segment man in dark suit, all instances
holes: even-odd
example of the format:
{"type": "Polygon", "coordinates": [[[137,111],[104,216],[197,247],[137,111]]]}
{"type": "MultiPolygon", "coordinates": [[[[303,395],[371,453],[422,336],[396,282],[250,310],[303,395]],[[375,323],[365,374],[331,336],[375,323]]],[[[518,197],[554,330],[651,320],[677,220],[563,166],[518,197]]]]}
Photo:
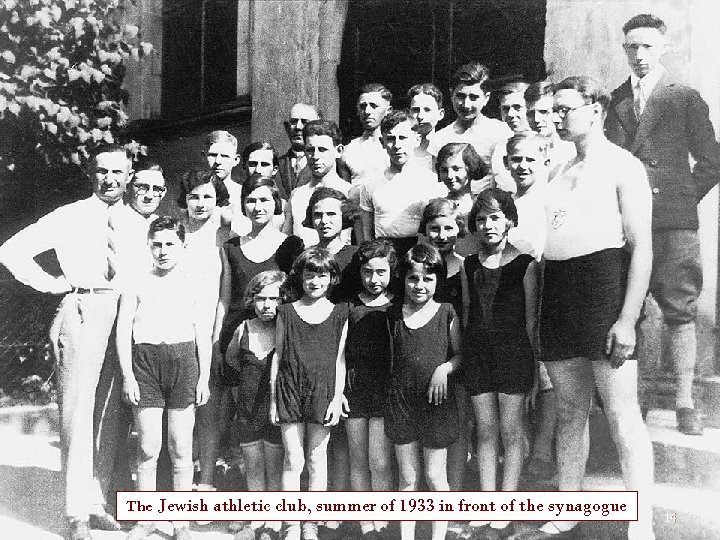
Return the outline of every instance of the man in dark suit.
{"type": "Polygon", "coordinates": [[[288,200],[293,189],[310,180],[309,170],[301,174],[307,163],[305,152],[305,146],[303,134],[304,127],[308,122],[320,119],[320,115],[316,107],[302,103],[297,103],[291,108],[289,120],[285,121],[285,129],[290,141],[290,150],[279,158],[278,169],[278,176],[276,182],[280,196],[283,200],[288,200]]]}
{"type": "Polygon", "coordinates": [[[702,270],[698,237],[698,221],[697,204],[720,179],[720,151],[709,116],[708,107],[697,91],[674,80],[659,63],[666,48],[666,26],[662,20],[650,14],[641,14],[630,19],[622,28],[625,35],[623,46],[632,72],[629,79],[613,92],[605,124],[606,133],[610,140],[631,152],[644,163],[653,194],[653,243],[654,259],[650,290],[662,310],[667,328],[669,351],[677,373],[676,412],[679,431],[698,436],[703,432],[702,422],[694,406],[691,392],[696,358],[696,302],[702,287],[702,270]],[[695,160],[694,168],[690,166],[689,156],[695,160]]]}

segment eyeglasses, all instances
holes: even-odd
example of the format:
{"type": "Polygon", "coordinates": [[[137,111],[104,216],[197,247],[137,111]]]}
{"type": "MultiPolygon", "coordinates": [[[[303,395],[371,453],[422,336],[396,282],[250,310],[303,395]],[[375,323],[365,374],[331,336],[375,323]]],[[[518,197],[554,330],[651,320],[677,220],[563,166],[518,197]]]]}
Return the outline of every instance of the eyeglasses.
{"type": "Polygon", "coordinates": [[[564,119],[572,112],[576,110],[589,105],[593,105],[595,103],[586,103],[577,107],[569,107],[565,106],[559,107],[553,107],[552,112],[557,115],[560,119],[564,119]]]}
{"type": "Polygon", "coordinates": [[[162,196],[166,191],[166,187],[160,186],[151,186],[147,184],[141,183],[132,183],[133,187],[134,187],[138,194],[143,195],[147,193],[152,190],[152,195],[158,197],[162,196]]]}

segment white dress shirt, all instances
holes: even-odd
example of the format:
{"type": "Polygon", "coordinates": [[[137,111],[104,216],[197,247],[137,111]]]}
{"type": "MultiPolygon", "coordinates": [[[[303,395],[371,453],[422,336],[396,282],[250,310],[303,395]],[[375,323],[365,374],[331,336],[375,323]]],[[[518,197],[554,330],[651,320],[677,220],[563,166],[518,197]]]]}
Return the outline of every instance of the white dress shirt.
{"type": "Polygon", "coordinates": [[[0,263],[4,264],[17,280],[41,292],[59,293],[67,292],[67,285],[83,288],[119,288],[132,272],[147,261],[136,261],[127,247],[138,240],[133,231],[124,226],[127,218],[124,214],[126,210],[122,202],[109,206],[94,195],[88,198],[58,208],[17,233],[0,247],[0,263]],[[115,223],[116,257],[116,275],[110,282],[104,278],[107,267],[107,243],[108,219],[111,214],[115,223]],[[36,255],[54,249],[66,282],[57,279],[43,270],[34,260],[36,255]]]}
{"type": "Polygon", "coordinates": [[[644,110],[646,104],[652,92],[658,83],[665,71],[662,66],[659,66],[648,73],[644,77],[640,78],[636,74],[631,72],[630,79],[633,92],[634,102],[638,105],[639,103],[641,115],[644,110]]]}

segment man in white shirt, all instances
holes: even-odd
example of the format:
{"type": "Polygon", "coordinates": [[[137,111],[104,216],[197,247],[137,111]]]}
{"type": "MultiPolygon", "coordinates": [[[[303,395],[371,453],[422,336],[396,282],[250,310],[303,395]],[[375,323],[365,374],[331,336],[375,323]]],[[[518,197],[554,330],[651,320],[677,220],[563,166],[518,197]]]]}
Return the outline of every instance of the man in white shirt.
{"type": "Polygon", "coordinates": [[[122,198],[131,170],[131,161],[125,149],[119,145],[100,148],[92,161],[90,172],[94,192],[91,197],[60,207],[10,238],[0,249],[0,260],[18,280],[39,291],[54,294],[65,294],[51,329],[57,365],[58,398],[61,422],[62,467],[65,479],[66,513],[71,523],[66,538],[73,540],[91,539],[88,520],[93,514],[98,525],[104,528],[115,528],[116,524],[104,509],[102,493],[93,473],[94,444],[93,437],[93,415],[96,389],[116,317],[120,283],[134,266],[123,251],[122,231],[115,228],[114,220],[124,212],[122,198]],[[62,272],[61,276],[55,277],[45,272],[34,260],[35,256],[51,249],[55,250],[62,272]]]}
{"type": "Polygon", "coordinates": [[[491,168],[492,155],[498,143],[504,142],[512,135],[512,131],[504,122],[486,117],[482,112],[490,97],[490,93],[487,87],[489,79],[489,71],[484,65],[477,63],[470,63],[460,67],[452,78],[451,95],[451,101],[457,117],[453,123],[437,131],[428,146],[427,151],[434,156],[437,156],[439,149],[447,143],[455,142],[472,144],[476,151],[480,156],[487,167],[491,168]]]}
{"type": "MultiPolygon", "coordinates": [[[[384,171],[388,164],[388,158],[381,142],[380,126],[383,119],[391,109],[392,93],[380,83],[371,83],[363,86],[360,91],[357,103],[357,114],[363,128],[362,135],[352,140],[344,149],[342,161],[349,171],[351,183],[355,189],[367,179],[376,177],[384,171]]],[[[351,198],[357,199],[357,188],[351,192],[351,198]]]]}
{"type": "Polygon", "coordinates": [[[421,137],[414,128],[414,122],[405,111],[392,111],[382,122],[383,143],[389,156],[390,165],[381,177],[374,181],[364,184],[360,192],[360,206],[362,210],[362,240],[366,241],[381,237],[391,238],[400,249],[407,251],[416,241],[423,210],[429,200],[447,195],[447,188],[438,181],[436,175],[412,159],[421,137]]]}
{"type": "Polygon", "coordinates": [[[553,118],[553,102],[554,84],[545,81],[530,84],[524,93],[528,126],[546,141],[546,152],[549,163],[549,170],[553,170],[557,165],[565,163],[576,156],[575,145],[563,140],[557,135],[553,118]]]}

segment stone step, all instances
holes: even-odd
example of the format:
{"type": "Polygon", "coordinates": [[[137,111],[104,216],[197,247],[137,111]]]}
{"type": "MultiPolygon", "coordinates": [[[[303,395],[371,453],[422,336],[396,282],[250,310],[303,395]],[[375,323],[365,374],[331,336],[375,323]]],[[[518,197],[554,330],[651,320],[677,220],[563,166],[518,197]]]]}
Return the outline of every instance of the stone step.
{"type": "Polygon", "coordinates": [[[656,481],[663,483],[668,483],[684,487],[720,489],[720,429],[706,427],[703,436],[691,436],[680,433],[676,428],[675,412],[671,410],[650,409],[645,420],[653,442],[656,481]]]}

